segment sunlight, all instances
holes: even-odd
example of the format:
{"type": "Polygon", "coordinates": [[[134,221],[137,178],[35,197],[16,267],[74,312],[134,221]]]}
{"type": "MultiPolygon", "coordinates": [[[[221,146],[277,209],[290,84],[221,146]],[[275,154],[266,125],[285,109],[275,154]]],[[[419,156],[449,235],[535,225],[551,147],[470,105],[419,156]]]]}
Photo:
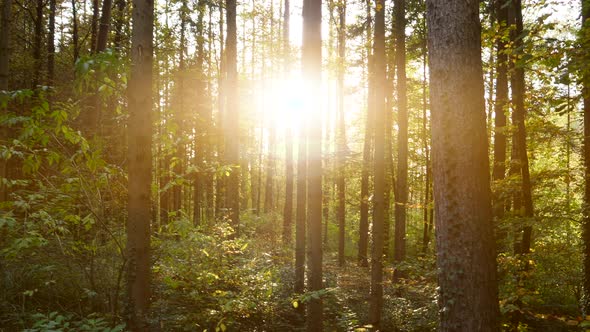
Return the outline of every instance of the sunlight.
{"type": "Polygon", "coordinates": [[[306,107],[307,101],[305,97],[305,86],[303,80],[299,78],[289,78],[285,79],[280,79],[268,80],[265,85],[263,105],[263,116],[266,121],[280,132],[289,129],[296,131],[301,127],[301,123],[309,114],[310,107],[306,107]]]}

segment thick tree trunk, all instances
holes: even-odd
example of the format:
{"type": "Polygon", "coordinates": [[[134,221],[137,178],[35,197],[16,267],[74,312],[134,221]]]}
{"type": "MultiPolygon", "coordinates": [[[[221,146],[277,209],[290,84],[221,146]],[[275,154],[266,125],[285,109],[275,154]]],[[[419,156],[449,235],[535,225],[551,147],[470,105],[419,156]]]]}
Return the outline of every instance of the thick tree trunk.
{"type": "Polygon", "coordinates": [[[152,0],[134,0],[133,12],[132,57],[132,64],[128,95],[129,110],[128,131],[128,211],[127,230],[128,270],[127,275],[129,303],[130,312],[128,326],[132,331],[148,331],[147,316],[150,300],[150,242],[152,154],[151,150],[152,140],[152,74],[154,5],[152,0]]]}
{"type": "Polygon", "coordinates": [[[230,212],[229,216],[232,224],[237,234],[239,234],[240,192],[240,171],[239,167],[240,162],[239,153],[239,117],[238,86],[237,63],[237,37],[236,14],[236,0],[226,0],[226,16],[227,24],[226,55],[227,91],[226,97],[227,105],[224,124],[225,130],[225,155],[227,163],[233,167],[227,181],[226,206],[230,212]]]}
{"type": "Polygon", "coordinates": [[[346,162],[347,145],[346,142],[346,125],[344,109],[344,99],[345,91],[344,79],[346,48],[346,1],[342,1],[338,6],[339,21],[338,34],[338,126],[337,139],[338,145],[337,152],[338,160],[336,185],[337,193],[337,219],[339,227],[338,246],[338,261],[340,266],[344,266],[345,260],[345,246],[346,198],[345,190],[346,162]]]}
{"type": "MultiPolygon", "coordinates": [[[[397,187],[395,201],[395,246],[394,259],[397,264],[401,263],[405,259],[406,245],[406,207],[408,199],[408,186],[407,182],[408,172],[408,121],[407,98],[406,66],[405,27],[406,29],[405,8],[405,0],[394,0],[395,20],[396,63],[397,83],[398,129],[398,144],[397,187]]],[[[396,268],[396,277],[401,275],[396,268]]]]}
{"type": "Polygon", "coordinates": [[[304,120],[303,124],[299,128],[298,158],[297,165],[297,194],[296,217],[296,225],[295,264],[295,280],[294,291],[297,293],[303,293],[304,287],[306,248],[307,200],[307,121],[304,120]]]}
{"type": "MultiPolygon", "coordinates": [[[[309,265],[309,290],[313,292],[319,291],[323,288],[322,275],[322,141],[322,131],[320,113],[319,95],[321,76],[322,51],[321,24],[322,0],[304,0],[303,9],[303,25],[302,58],[303,77],[308,83],[306,84],[308,88],[306,96],[311,102],[306,105],[311,108],[309,113],[308,166],[308,192],[310,200],[308,201],[310,233],[310,251],[311,255],[309,265]]],[[[322,300],[314,298],[309,302],[307,322],[307,332],[322,331],[323,327],[322,300]]]]}
{"type": "Polygon", "coordinates": [[[370,175],[373,131],[374,108],[373,91],[373,58],[369,41],[372,39],[371,26],[371,1],[367,0],[367,31],[366,31],[368,67],[368,83],[369,87],[368,92],[367,113],[364,137],[363,154],[363,162],[361,174],[360,209],[359,238],[358,259],[359,265],[364,267],[368,266],[368,243],[369,211],[369,179],[370,175]]]}
{"type": "Polygon", "coordinates": [[[385,131],[386,113],[385,94],[386,76],[385,49],[385,0],[376,0],[375,25],[373,47],[374,55],[374,94],[375,120],[374,125],[375,131],[374,172],[373,216],[372,233],[373,237],[372,246],[371,271],[371,283],[369,317],[369,321],[377,330],[380,328],[383,299],[383,243],[385,178],[385,131]]]}
{"type": "Polygon", "coordinates": [[[479,0],[460,1],[454,0],[427,0],[427,7],[432,121],[434,192],[436,214],[437,258],[440,292],[440,331],[500,331],[495,254],[495,241],[493,231],[483,77],[481,58],[481,30],[479,18],[479,0]]]}

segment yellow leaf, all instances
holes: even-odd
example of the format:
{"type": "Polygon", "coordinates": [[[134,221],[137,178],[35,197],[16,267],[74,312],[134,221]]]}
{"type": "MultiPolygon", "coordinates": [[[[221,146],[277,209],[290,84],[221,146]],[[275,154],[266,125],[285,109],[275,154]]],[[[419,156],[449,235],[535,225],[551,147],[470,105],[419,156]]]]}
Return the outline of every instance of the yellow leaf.
{"type": "Polygon", "coordinates": [[[292,304],[295,309],[296,309],[300,306],[299,305],[298,301],[293,301],[292,304]]]}

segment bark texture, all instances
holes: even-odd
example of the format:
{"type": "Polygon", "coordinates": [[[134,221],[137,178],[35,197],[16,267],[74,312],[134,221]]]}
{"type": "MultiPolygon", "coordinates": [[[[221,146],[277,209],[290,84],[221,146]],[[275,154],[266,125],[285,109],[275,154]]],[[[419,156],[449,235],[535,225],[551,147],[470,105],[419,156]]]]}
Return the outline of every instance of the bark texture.
{"type": "Polygon", "coordinates": [[[153,38],[154,6],[153,0],[134,0],[132,16],[133,20],[132,45],[131,53],[132,57],[132,65],[128,91],[129,118],[128,123],[128,209],[127,232],[128,267],[127,278],[129,309],[129,317],[128,326],[133,331],[148,331],[147,317],[150,295],[150,242],[152,153],[151,149],[152,141],[152,82],[153,38]]]}
{"type": "Polygon", "coordinates": [[[436,215],[437,261],[439,272],[440,331],[500,331],[499,320],[494,236],[493,232],[488,151],[486,128],[483,76],[481,58],[481,32],[478,0],[427,0],[427,13],[431,95],[433,153],[434,196],[436,215]]]}

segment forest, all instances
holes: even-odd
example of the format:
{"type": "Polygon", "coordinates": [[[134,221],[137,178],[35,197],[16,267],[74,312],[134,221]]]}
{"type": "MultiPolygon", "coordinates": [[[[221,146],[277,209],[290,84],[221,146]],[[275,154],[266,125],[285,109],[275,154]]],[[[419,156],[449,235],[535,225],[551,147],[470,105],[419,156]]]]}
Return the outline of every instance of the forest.
{"type": "Polygon", "coordinates": [[[590,331],[590,0],[0,0],[0,332],[241,331],[467,331],[590,331]]]}

